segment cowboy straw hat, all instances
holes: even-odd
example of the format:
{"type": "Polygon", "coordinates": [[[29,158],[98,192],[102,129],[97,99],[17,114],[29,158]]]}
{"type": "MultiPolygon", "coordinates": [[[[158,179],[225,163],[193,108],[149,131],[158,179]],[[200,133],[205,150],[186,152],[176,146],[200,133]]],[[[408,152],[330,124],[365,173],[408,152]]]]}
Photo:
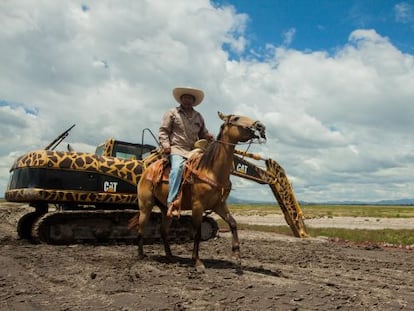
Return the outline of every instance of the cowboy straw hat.
{"type": "Polygon", "coordinates": [[[199,105],[202,101],[204,97],[204,93],[202,90],[191,88],[182,87],[178,87],[173,89],[173,95],[176,101],[181,104],[181,99],[180,101],[181,96],[186,94],[194,96],[195,100],[193,107],[199,105]]]}

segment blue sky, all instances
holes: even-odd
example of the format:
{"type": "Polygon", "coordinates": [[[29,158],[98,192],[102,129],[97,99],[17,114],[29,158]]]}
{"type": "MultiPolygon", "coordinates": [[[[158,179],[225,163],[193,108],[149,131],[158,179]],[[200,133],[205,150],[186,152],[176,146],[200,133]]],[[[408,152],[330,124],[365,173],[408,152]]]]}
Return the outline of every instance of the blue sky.
{"type": "MultiPolygon", "coordinates": [[[[170,90],[178,86],[193,86],[205,91],[205,100],[196,108],[202,113],[211,132],[216,135],[221,124],[216,112],[243,114],[259,120],[267,126],[267,144],[250,146],[249,151],[274,159],[284,168],[299,200],[313,202],[353,200],[372,201],[414,197],[414,141],[412,137],[414,130],[414,1],[362,1],[176,0],[172,1],[86,0],[80,1],[26,0],[22,1],[0,1],[0,195],[5,192],[12,162],[23,153],[46,146],[60,133],[72,125],[77,124],[66,140],[77,151],[93,152],[96,146],[111,137],[130,142],[141,142],[141,130],[148,128],[156,133],[164,110],[176,105],[170,90]]],[[[232,195],[239,198],[273,200],[270,189],[250,181],[234,177],[232,195]]],[[[148,136],[146,143],[156,143],[148,136]]]]}
{"type": "Polygon", "coordinates": [[[249,15],[246,32],[250,47],[260,51],[268,44],[278,45],[286,45],[293,49],[314,51],[319,50],[331,52],[347,43],[348,37],[352,31],[359,28],[374,29],[382,35],[390,38],[391,42],[404,52],[413,53],[414,49],[413,35],[414,19],[413,1],[349,0],[287,0],[283,1],[271,0],[259,0],[255,1],[245,0],[216,0],[215,3],[233,5],[237,11],[249,15]]]}

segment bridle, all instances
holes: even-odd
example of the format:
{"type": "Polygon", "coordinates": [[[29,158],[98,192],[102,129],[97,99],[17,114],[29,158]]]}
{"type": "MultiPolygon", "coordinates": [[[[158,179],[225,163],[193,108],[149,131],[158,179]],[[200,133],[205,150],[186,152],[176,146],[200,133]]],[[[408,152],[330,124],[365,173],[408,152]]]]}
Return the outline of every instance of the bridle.
{"type": "Polygon", "coordinates": [[[252,138],[247,141],[235,143],[225,142],[221,140],[217,140],[213,141],[218,143],[230,145],[234,146],[244,144],[248,144],[250,148],[251,143],[257,143],[261,144],[266,142],[266,138],[264,134],[265,127],[264,126],[260,121],[256,121],[252,124],[243,124],[246,122],[239,122],[240,118],[236,116],[234,119],[234,115],[229,115],[227,121],[222,125],[227,125],[240,127],[240,128],[249,130],[252,134],[252,138]]]}
{"type": "MultiPolygon", "coordinates": [[[[201,157],[196,157],[186,162],[186,170],[184,173],[184,180],[189,183],[193,183],[191,176],[195,176],[199,179],[205,182],[211,186],[215,188],[220,189],[221,193],[221,201],[224,202],[231,190],[231,181],[224,185],[218,183],[214,180],[210,178],[197,169],[201,157]]],[[[245,124],[248,122],[239,122],[242,118],[232,115],[228,115],[220,131],[221,133],[225,126],[236,126],[250,131],[252,135],[252,138],[245,142],[242,143],[248,144],[248,149],[253,142],[257,141],[258,143],[262,143],[266,141],[266,138],[264,133],[265,129],[264,125],[258,121],[256,121],[252,124],[245,124]]],[[[238,145],[240,142],[236,143],[232,143],[219,140],[214,140],[213,143],[217,143],[234,146],[238,145]]]]}

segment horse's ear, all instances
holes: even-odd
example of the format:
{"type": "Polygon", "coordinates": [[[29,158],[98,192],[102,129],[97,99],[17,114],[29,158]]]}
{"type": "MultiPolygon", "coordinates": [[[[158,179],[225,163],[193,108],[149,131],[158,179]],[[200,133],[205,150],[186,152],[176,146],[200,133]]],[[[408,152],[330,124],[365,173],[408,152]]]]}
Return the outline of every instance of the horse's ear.
{"type": "Polygon", "coordinates": [[[221,120],[225,121],[227,118],[227,116],[221,112],[218,112],[218,115],[221,120]]]}

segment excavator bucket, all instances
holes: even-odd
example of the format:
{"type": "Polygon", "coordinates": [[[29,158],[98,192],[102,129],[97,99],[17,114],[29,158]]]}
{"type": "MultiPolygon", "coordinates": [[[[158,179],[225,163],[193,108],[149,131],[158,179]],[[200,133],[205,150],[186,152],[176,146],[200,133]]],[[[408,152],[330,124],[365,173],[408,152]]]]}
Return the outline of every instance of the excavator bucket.
{"type": "Polygon", "coordinates": [[[303,219],[302,211],[297,201],[295,196],[291,185],[286,175],[284,170],[276,161],[271,159],[267,159],[265,163],[266,163],[268,173],[274,176],[274,179],[269,185],[273,193],[277,200],[279,205],[283,212],[286,221],[290,227],[294,235],[297,237],[303,238],[308,237],[303,219]]]}
{"type": "Polygon", "coordinates": [[[261,184],[268,184],[272,191],[283,213],[287,223],[290,227],[294,236],[301,238],[305,238],[309,236],[304,223],[302,211],[296,199],[293,189],[283,168],[273,159],[264,159],[259,155],[241,151],[239,150],[235,150],[234,160],[234,170],[231,174],[254,181],[261,184]],[[245,157],[251,158],[258,161],[264,161],[266,166],[266,170],[245,159],[245,157]]]}

